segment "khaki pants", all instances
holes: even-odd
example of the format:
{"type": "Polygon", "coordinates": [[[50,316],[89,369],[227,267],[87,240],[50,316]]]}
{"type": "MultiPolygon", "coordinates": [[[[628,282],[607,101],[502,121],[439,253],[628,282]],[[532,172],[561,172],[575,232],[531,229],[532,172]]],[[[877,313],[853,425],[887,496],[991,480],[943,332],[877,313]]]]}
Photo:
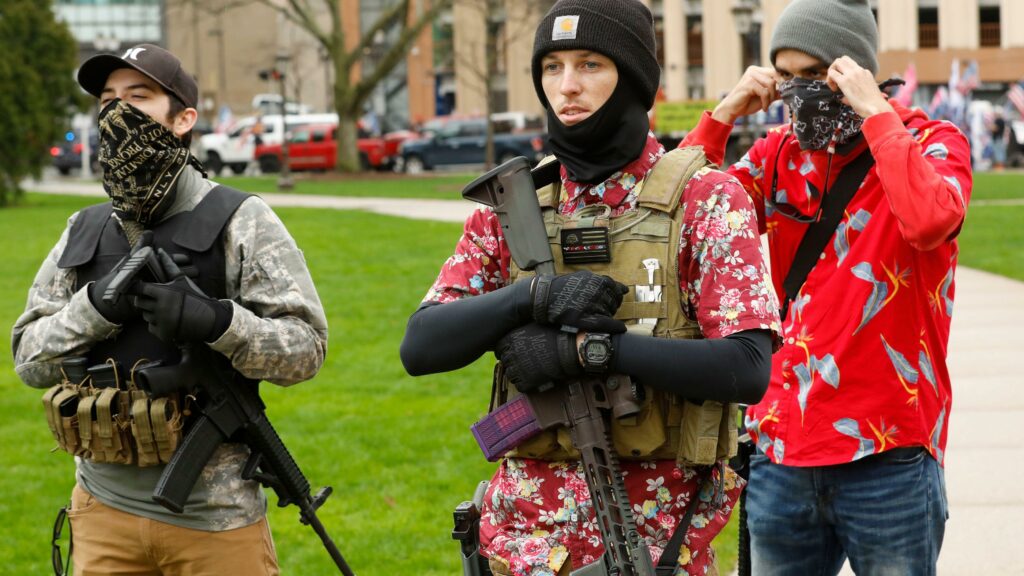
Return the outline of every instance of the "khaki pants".
{"type": "Polygon", "coordinates": [[[76,484],[73,491],[68,516],[72,527],[74,576],[129,574],[136,576],[155,575],[222,576],[232,574],[260,576],[275,576],[279,574],[275,550],[266,517],[256,524],[237,529],[215,532],[184,528],[130,514],[104,505],[76,484]]]}

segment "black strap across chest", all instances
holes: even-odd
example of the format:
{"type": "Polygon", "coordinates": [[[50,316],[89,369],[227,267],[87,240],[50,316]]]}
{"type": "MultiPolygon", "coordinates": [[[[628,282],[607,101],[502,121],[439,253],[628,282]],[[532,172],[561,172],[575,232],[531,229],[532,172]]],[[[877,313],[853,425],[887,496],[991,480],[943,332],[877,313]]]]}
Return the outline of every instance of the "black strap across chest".
{"type": "Polygon", "coordinates": [[[799,246],[783,283],[783,292],[781,303],[781,319],[785,320],[790,303],[795,299],[810,272],[819,260],[820,255],[836,230],[847,206],[856,192],[860,187],[875,161],[869,150],[865,150],[854,160],[844,167],[838,176],[834,185],[822,199],[823,206],[820,219],[808,226],[799,246]]]}

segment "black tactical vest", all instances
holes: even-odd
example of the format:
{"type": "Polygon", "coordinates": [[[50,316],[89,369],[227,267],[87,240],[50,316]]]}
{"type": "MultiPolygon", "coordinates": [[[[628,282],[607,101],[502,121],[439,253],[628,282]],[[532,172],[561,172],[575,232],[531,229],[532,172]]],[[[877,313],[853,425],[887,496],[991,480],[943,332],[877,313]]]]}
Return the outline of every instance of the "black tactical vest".
{"type": "MultiPolygon", "coordinates": [[[[195,283],[209,296],[221,299],[226,297],[225,256],[222,236],[227,223],[248,194],[225,186],[217,186],[209,192],[193,210],[177,214],[152,226],[154,248],[162,248],[169,254],[182,253],[189,256],[198,273],[195,283]]],[[[124,232],[112,216],[112,205],[107,202],[83,209],[70,230],[66,248],[58,263],[59,268],[74,268],[76,272],[75,290],[104,276],[131,250],[124,232]]],[[[112,338],[95,344],[86,354],[90,365],[101,364],[110,359],[117,361],[124,370],[130,370],[140,359],[163,360],[167,365],[180,361],[179,349],[175,345],[164,342],[149,332],[147,324],[141,317],[124,324],[122,330],[112,338]]]]}

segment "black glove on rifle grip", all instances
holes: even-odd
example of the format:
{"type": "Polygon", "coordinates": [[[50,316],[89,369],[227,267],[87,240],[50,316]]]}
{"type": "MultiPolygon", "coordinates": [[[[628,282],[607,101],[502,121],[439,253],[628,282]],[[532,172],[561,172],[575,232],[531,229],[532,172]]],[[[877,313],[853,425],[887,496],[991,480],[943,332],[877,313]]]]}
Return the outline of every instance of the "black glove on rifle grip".
{"type": "Polygon", "coordinates": [[[628,292],[629,288],[607,276],[600,276],[585,270],[568,274],[556,275],[537,275],[532,287],[533,305],[533,321],[557,326],[566,325],[587,331],[607,333],[625,333],[625,324],[612,318],[621,304],[623,296],[628,292]]]}
{"type": "Polygon", "coordinates": [[[138,311],[133,305],[131,298],[122,298],[114,305],[109,304],[102,299],[109,285],[114,279],[131,256],[141,248],[152,244],[153,233],[146,229],[131,249],[129,254],[123,258],[105,275],[87,286],[87,294],[90,301],[99,313],[108,321],[117,324],[123,324],[139,315],[138,311]]]}
{"type": "Polygon", "coordinates": [[[509,379],[519,391],[524,393],[550,386],[560,381],[582,374],[575,343],[575,335],[550,326],[535,324],[529,324],[512,331],[499,341],[495,348],[495,355],[501,362],[509,379]]]}

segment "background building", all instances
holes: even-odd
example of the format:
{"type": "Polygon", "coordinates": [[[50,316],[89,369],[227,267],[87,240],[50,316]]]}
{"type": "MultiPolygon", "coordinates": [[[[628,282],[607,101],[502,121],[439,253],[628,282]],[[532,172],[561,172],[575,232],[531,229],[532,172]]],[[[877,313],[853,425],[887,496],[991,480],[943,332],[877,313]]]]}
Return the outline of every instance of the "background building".
{"type": "MultiPolygon", "coordinates": [[[[229,106],[235,116],[250,114],[254,95],[277,92],[277,85],[259,78],[259,71],[278,66],[286,71],[288,97],[320,111],[333,109],[333,72],[323,52],[307,34],[266,6],[253,3],[228,9],[229,0],[55,0],[55,10],[78,40],[82,60],[98,52],[115,52],[135,43],[150,42],[172,49],[200,80],[202,117],[213,122],[222,106],[229,106]]],[[[540,113],[529,70],[535,26],[554,0],[453,0],[453,5],[411,48],[406,59],[377,87],[366,107],[383,130],[398,129],[446,113],[479,114],[488,109],[540,113]]],[[[1024,78],[1024,27],[1003,24],[1024,19],[1024,0],[871,0],[880,28],[880,76],[902,75],[913,62],[920,85],[915,103],[926,104],[937,87],[948,82],[953,60],[978,62],[976,98],[1000,99],[1010,84],[1024,78]]],[[[664,100],[717,100],[736,83],[746,66],[758,62],[768,66],[768,49],[774,24],[790,0],[647,0],[656,21],[664,100]]],[[[338,0],[350,45],[396,0],[338,0]]],[[[377,34],[362,56],[358,70],[371,71],[398,32],[393,30],[377,34]]]]}

